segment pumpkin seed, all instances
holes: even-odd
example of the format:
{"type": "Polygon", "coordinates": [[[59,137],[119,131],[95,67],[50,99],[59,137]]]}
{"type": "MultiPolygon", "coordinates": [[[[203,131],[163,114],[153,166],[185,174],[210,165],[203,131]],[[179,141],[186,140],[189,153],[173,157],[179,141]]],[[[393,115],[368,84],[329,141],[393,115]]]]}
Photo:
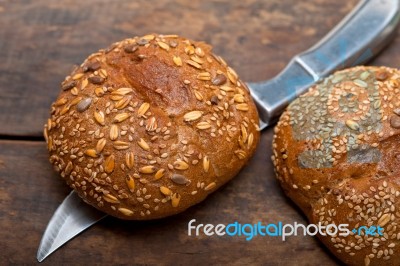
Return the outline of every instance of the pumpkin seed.
{"type": "Polygon", "coordinates": [[[191,183],[191,181],[184,176],[179,174],[173,174],[170,178],[174,183],[182,185],[187,185],[191,183]]]}

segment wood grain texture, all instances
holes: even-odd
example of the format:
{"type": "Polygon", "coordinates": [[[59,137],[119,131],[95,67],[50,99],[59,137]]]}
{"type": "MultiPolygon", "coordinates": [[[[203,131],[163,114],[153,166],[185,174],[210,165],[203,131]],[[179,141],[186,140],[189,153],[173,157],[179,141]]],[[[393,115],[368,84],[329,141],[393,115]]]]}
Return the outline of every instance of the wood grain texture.
{"type": "MultiPolygon", "coordinates": [[[[357,0],[345,1],[318,0],[308,1],[280,0],[258,1],[254,0],[240,1],[219,0],[209,1],[191,0],[170,1],[166,0],[152,1],[141,0],[137,1],[124,0],[111,3],[105,0],[76,1],[25,0],[2,1],[0,4],[0,125],[0,135],[25,136],[42,136],[42,124],[47,120],[50,105],[59,92],[59,84],[70,71],[74,64],[80,64],[89,54],[114,42],[129,37],[153,32],[164,33],[176,33],[197,40],[204,40],[213,45],[216,53],[224,57],[237,71],[244,81],[258,81],[271,78],[283,68],[293,55],[306,49],[319,40],[323,36],[353,7],[357,0]]],[[[393,52],[380,61],[389,65],[399,57],[398,53],[393,52]]]]}
{"type": "MultiPolygon", "coordinates": [[[[309,237],[293,237],[284,242],[275,237],[257,237],[247,242],[244,237],[188,236],[187,225],[191,219],[196,219],[198,223],[226,224],[237,221],[244,223],[255,223],[259,221],[266,223],[288,222],[306,222],[291,202],[284,196],[275,179],[270,160],[271,150],[266,148],[271,145],[272,129],[262,133],[262,141],[255,156],[247,167],[232,181],[212,195],[202,203],[193,207],[179,215],[164,219],[145,222],[129,222],[108,217],[68,243],[44,261],[44,265],[86,265],[94,263],[103,265],[130,264],[155,265],[159,264],[198,265],[261,265],[335,265],[337,262],[316,239],[309,237]],[[315,262],[309,258],[319,258],[315,262]]],[[[0,262],[7,264],[31,264],[36,262],[36,253],[41,237],[48,222],[57,207],[69,192],[68,188],[52,169],[47,160],[47,153],[44,142],[0,141],[0,159],[3,163],[0,167],[0,226],[0,262]]]]}

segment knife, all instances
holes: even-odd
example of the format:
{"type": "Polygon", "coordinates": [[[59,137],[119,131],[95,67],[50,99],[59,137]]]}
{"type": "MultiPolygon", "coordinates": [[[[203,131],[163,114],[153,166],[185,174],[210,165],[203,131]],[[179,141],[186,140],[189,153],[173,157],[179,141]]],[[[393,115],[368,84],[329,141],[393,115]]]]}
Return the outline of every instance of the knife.
{"type": "MultiPolygon", "coordinates": [[[[260,118],[260,130],[275,123],[286,106],[299,95],[305,92],[312,85],[333,72],[335,70],[365,63],[379,53],[392,39],[400,19],[400,0],[363,0],[334,28],[321,40],[308,50],[295,56],[281,73],[269,80],[257,83],[248,83],[251,94],[257,106],[260,118]]],[[[107,216],[105,213],[101,212],[82,201],[76,192],[72,191],[57,209],[50,221],[41,240],[37,254],[37,260],[40,262],[64,244],[100,220],[107,216]]]]}

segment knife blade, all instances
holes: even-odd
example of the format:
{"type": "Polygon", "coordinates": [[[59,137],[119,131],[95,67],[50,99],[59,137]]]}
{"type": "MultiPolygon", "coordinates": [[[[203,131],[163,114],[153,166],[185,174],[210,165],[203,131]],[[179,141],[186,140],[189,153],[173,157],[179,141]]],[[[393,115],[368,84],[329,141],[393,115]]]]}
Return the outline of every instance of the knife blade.
{"type": "Polygon", "coordinates": [[[102,219],[108,215],[92,207],[84,202],[75,191],[72,191],[64,200],[60,206],[57,209],[50,221],[41,240],[37,254],[37,259],[40,263],[53,252],[83,231],[102,219]]]}
{"type": "Polygon", "coordinates": [[[256,104],[262,124],[260,122],[260,130],[275,123],[287,105],[297,97],[307,91],[310,86],[332,73],[336,70],[362,64],[368,61],[378,54],[393,38],[400,20],[400,0],[366,0],[359,2],[357,6],[323,38],[316,44],[309,49],[293,57],[285,69],[272,79],[256,83],[248,83],[252,97],[256,104]]]}
{"type": "MultiPolygon", "coordinates": [[[[260,117],[260,126],[261,130],[273,124],[289,103],[299,95],[305,92],[310,86],[338,69],[365,63],[373,57],[390,42],[400,21],[400,5],[399,0],[365,0],[360,2],[348,15],[319,42],[308,50],[295,56],[283,71],[271,80],[255,83],[248,83],[251,94],[257,106],[260,117]]],[[[40,262],[64,244],[95,223],[107,216],[81,200],[76,192],[71,192],[58,208],[52,217],[47,227],[40,243],[36,259],[40,262]]]]}

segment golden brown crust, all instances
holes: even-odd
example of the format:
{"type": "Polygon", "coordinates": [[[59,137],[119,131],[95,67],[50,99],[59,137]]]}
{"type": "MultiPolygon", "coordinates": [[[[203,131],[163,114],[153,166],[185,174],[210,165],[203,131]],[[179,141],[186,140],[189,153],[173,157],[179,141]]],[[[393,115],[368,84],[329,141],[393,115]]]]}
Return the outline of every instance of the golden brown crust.
{"type": "Polygon", "coordinates": [[[65,180],[86,202],[107,213],[123,219],[153,219],[176,214],[199,202],[237,174],[254,152],[259,139],[257,112],[247,88],[221,58],[212,54],[210,46],[175,36],[148,35],[124,40],[91,55],[64,80],[59,97],[52,106],[51,117],[46,125],[44,132],[50,153],[50,161],[65,180]]]}
{"type": "Polygon", "coordinates": [[[396,69],[381,67],[356,67],[351,69],[340,71],[327,78],[292,103],[284,113],[275,129],[272,158],[277,176],[285,192],[304,212],[312,224],[349,224],[349,230],[363,226],[382,226],[384,236],[359,236],[352,233],[348,236],[318,236],[337,257],[347,264],[354,265],[400,265],[400,210],[400,203],[397,198],[400,194],[399,174],[400,152],[398,148],[400,139],[400,104],[399,91],[400,72],[396,69]]]}

